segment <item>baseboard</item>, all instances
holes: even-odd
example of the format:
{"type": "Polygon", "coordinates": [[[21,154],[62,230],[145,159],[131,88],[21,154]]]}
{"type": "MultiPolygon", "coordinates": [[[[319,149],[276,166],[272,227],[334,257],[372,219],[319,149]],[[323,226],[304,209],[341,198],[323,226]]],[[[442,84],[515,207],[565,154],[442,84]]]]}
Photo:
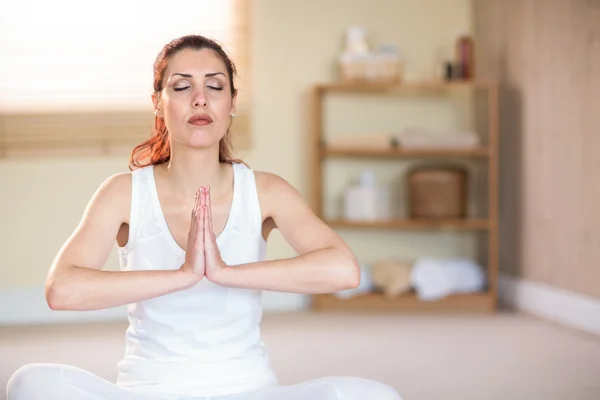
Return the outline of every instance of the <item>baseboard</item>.
{"type": "MultiPolygon", "coordinates": [[[[0,289],[0,325],[18,325],[41,324],[99,322],[115,322],[127,320],[125,307],[120,307],[103,310],[91,311],[55,311],[50,309],[47,304],[43,287],[31,287],[33,288],[0,289]]],[[[270,292],[264,292],[262,300],[264,313],[277,312],[300,311],[306,309],[308,302],[307,296],[293,294],[270,292]]]]}
{"type": "Polygon", "coordinates": [[[499,295],[501,303],[513,309],[520,310],[545,319],[550,320],[587,332],[600,335],[600,299],[587,296],[552,286],[520,278],[501,273],[499,281],[499,295]]]}
{"type": "Polygon", "coordinates": [[[0,289],[0,325],[7,325],[43,324],[64,323],[126,321],[126,311],[125,307],[121,307],[103,310],[91,311],[55,311],[49,308],[46,302],[45,295],[43,287],[28,287],[30,288],[7,289],[0,289]]]}
{"type": "Polygon", "coordinates": [[[262,297],[262,304],[264,313],[279,312],[295,312],[304,311],[308,309],[310,305],[310,296],[297,294],[276,292],[263,292],[262,297]]]}

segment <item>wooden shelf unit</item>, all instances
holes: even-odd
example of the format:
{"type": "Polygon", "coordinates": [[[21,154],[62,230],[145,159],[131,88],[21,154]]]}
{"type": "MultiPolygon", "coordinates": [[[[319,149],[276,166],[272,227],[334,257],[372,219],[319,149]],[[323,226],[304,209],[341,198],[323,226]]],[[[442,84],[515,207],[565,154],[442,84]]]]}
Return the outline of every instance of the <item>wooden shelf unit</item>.
{"type": "Polygon", "coordinates": [[[404,149],[400,148],[382,149],[357,149],[347,148],[321,147],[320,153],[321,158],[334,157],[344,157],[349,158],[353,157],[370,158],[399,158],[401,157],[410,158],[449,157],[474,158],[487,158],[489,155],[489,149],[486,147],[480,147],[469,149],[438,149],[434,148],[422,149],[404,149]]]}
{"type": "Polygon", "coordinates": [[[381,293],[371,293],[345,299],[339,298],[334,295],[313,295],[312,308],[317,311],[377,311],[416,312],[494,312],[497,308],[498,286],[498,90],[495,83],[483,81],[470,81],[468,82],[434,82],[391,84],[360,84],[336,83],[316,85],[313,89],[312,102],[312,132],[311,143],[312,157],[311,164],[312,196],[311,201],[313,209],[328,225],[336,229],[378,229],[483,231],[487,236],[487,246],[488,258],[486,267],[487,283],[487,290],[482,293],[455,295],[435,301],[420,301],[414,293],[387,300],[381,293]],[[366,159],[435,158],[456,158],[484,160],[488,165],[487,185],[488,215],[484,218],[475,218],[460,220],[432,220],[398,219],[382,221],[361,221],[329,220],[324,217],[323,196],[323,163],[330,158],[366,159]],[[385,149],[351,148],[329,147],[325,145],[323,130],[323,102],[326,95],[334,93],[361,94],[378,94],[399,96],[412,93],[437,96],[450,95],[452,90],[478,90],[487,92],[488,137],[485,145],[473,148],[430,148],[408,149],[400,147],[385,149]]]}
{"type": "Polygon", "coordinates": [[[420,82],[407,82],[394,84],[378,83],[354,83],[336,82],[317,85],[313,88],[317,91],[331,93],[378,93],[417,92],[421,94],[428,92],[437,92],[466,89],[469,90],[473,89],[496,90],[496,84],[490,81],[476,80],[474,81],[460,81],[446,82],[442,81],[420,82]]]}
{"type": "Polygon", "coordinates": [[[467,219],[463,220],[457,219],[442,219],[438,220],[416,219],[399,219],[368,221],[352,221],[340,219],[329,220],[324,221],[330,226],[336,228],[360,228],[383,229],[389,229],[394,228],[412,230],[425,230],[429,229],[444,230],[488,230],[491,222],[486,219],[467,219]]]}
{"type": "Polygon", "coordinates": [[[419,312],[454,312],[458,311],[481,312],[488,312],[495,308],[494,296],[490,293],[486,292],[476,294],[454,295],[439,300],[427,301],[422,301],[413,293],[412,293],[387,300],[383,294],[375,293],[371,293],[345,299],[340,299],[333,295],[317,295],[313,296],[313,309],[324,312],[327,311],[342,312],[351,311],[370,311],[419,312]]]}

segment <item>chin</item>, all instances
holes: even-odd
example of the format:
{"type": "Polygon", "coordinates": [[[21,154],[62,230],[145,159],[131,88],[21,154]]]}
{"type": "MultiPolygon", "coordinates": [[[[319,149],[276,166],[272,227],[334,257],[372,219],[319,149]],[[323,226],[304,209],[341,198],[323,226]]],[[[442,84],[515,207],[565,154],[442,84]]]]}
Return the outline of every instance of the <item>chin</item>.
{"type": "Polygon", "coordinates": [[[204,132],[196,132],[188,138],[187,143],[190,147],[197,148],[205,148],[214,146],[218,145],[220,138],[216,138],[209,135],[204,132]]]}

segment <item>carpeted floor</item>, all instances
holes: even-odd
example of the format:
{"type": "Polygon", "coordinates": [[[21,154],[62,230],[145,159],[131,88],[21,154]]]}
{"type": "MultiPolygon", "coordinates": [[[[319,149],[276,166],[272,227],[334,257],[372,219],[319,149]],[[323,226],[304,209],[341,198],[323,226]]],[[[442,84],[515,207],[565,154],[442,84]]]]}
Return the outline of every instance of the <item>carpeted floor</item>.
{"type": "MultiPolygon", "coordinates": [[[[301,313],[265,315],[263,326],[263,336],[268,346],[274,368],[284,384],[329,375],[356,375],[379,380],[396,387],[406,400],[464,400],[471,399],[494,400],[595,400],[600,399],[600,338],[588,335],[527,316],[507,313],[488,316],[455,316],[345,315],[301,313]]],[[[3,388],[13,371],[23,364],[35,362],[55,362],[76,365],[111,380],[115,377],[115,364],[123,352],[123,335],[126,325],[122,323],[28,327],[0,327],[0,384],[3,388]]],[[[5,398],[4,389],[0,394],[0,400],[5,398]]]]}

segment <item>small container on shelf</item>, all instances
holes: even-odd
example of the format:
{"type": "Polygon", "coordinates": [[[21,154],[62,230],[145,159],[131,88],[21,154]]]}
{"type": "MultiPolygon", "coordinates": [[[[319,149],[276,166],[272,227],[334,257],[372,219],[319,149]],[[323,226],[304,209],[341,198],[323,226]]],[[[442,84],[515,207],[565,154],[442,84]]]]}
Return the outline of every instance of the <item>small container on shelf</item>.
{"type": "Polygon", "coordinates": [[[461,219],[467,217],[467,172],[463,168],[452,166],[438,166],[433,165],[414,168],[408,175],[409,214],[411,218],[417,219],[452,218],[461,219]]]}
{"type": "Polygon", "coordinates": [[[351,27],[346,34],[346,45],[343,53],[339,55],[338,61],[338,66],[341,80],[346,83],[400,83],[402,74],[402,64],[400,54],[394,45],[382,45],[378,50],[371,50],[367,40],[367,35],[365,29],[361,27],[351,27]]]}
{"type": "Polygon", "coordinates": [[[400,83],[402,79],[402,66],[399,55],[395,52],[389,49],[384,48],[381,52],[364,54],[342,54],[339,59],[339,66],[341,81],[349,83],[377,83],[381,84],[385,83],[394,84],[400,83]]]}
{"type": "Polygon", "coordinates": [[[348,221],[377,221],[386,220],[391,217],[390,212],[389,192],[387,188],[379,186],[376,182],[375,174],[369,170],[365,170],[360,174],[359,183],[347,188],[344,194],[344,219],[348,221]]]}

